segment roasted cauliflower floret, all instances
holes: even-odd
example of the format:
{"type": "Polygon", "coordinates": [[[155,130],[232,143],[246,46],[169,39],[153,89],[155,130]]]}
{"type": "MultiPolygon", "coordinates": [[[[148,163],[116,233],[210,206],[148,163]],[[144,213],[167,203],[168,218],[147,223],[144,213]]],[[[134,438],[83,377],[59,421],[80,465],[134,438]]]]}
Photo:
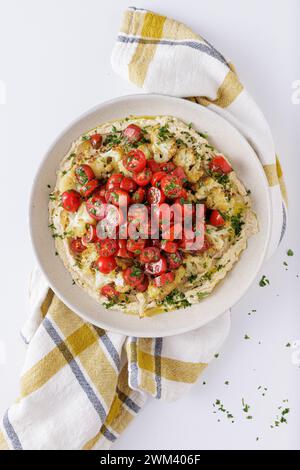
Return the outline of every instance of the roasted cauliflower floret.
{"type": "Polygon", "coordinates": [[[192,148],[184,148],[180,148],[173,160],[176,165],[183,167],[187,176],[188,181],[192,183],[196,183],[201,177],[205,173],[201,165],[201,160],[197,159],[197,158],[192,148]]]}
{"type": "Polygon", "coordinates": [[[154,160],[158,163],[163,163],[167,162],[172,159],[172,157],[176,154],[177,150],[177,146],[176,141],[172,134],[167,130],[169,129],[165,126],[161,128],[157,127],[153,128],[149,133],[152,145],[152,149],[154,156],[154,160]],[[164,129],[164,132],[161,130],[164,129]]]}

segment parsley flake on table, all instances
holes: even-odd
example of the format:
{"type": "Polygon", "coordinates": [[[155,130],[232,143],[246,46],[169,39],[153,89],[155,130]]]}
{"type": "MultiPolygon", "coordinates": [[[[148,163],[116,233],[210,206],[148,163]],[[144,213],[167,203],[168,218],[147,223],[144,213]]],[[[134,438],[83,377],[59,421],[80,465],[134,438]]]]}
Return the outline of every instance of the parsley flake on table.
{"type": "Polygon", "coordinates": [[[264,287],[270,284],[269,278],[268,280],[264,274],[259,282],[259,286],[261,287],[264,287]]]}

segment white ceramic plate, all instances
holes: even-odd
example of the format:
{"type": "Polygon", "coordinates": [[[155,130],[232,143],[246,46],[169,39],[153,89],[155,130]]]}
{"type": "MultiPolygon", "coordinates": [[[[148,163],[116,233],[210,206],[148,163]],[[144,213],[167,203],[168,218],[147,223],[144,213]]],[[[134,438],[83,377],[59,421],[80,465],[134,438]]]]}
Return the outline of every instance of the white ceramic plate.
{"type": "Polygon", "coordinates": [[[172,335],[195,329],[213,320],[233,305],[241,298],[257,275],[265,256],[270,234],[270,201],[267,181],[261,165],[255,153],[238,131],[222,118],[208,109],[183,99],[153,94],[140,94],[121,97],[97,106],[74,121],[56,140],[45,156],[34,181],[30,205],[30,221],[32,242],[41,268],[54,292],[76,313],[85,319],[108,330],[141,337],[160,337],[172,335]],[[188,123],[192,122],[195,128],[203,132],[207,132],[210,140],[216,148],[229,157],[238,175],[252,194],[254,209],[257,213],[260,231],[249,240],[248,248],[244,252],[235,267],[217,287],[211,295],[197,304],[186,309],[166,313],[143,319],[104,308],[79,287],[72,284],[71,276],[55,252],[54,242],[48,227],[48,184],[54,187],[56,179],[56,172],[60,161],[67,152],[72,141],[80,135],[97,125],[113,119],[121,118],[130,115],[172,115],[188,123]]]}

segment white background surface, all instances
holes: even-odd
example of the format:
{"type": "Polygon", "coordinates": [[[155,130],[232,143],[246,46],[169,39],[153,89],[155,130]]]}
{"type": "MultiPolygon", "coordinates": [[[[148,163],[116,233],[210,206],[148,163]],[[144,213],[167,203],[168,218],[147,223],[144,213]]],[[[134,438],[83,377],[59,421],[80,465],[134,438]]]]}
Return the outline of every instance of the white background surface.
{"type": "MultiPolygon", "coordinates": [[[[193,449],[300,448],[300,364],[293,364],[292,356],[298,350],[286,347],[286,343],[300,339],[300,325],[299,292],[300,288],[299,203],[299,144],[300,104],[291,104],[292,82],[300,79],[299,29],[300,3],[296,0],[227,0],[193,1],[165,0],[161,2],[136,0],[134,5],[154,10],[181,20],[201,34],[235,64],[241,79],[260,105],[270,123],[285,172],[290,202],[290,221],[288,233],[276,255],[266,263],[261,272],[270,279],[270,286],[260,288],[257,280],[244,298],[233,308],[231,333],[218,358],[208,368],[189,394],[176,403],[150,402],[116,444],[114,449],[193,449]],[[270,428],[284,399],[289,399],[288,423],[274,429],[270,428]],[[223,414],[213,414],[213,402],[218,398],[235,417],[234,425],[223,414]],[[251,420],[247,420],[241,404],[242,397],[250,406],[251,420]],[[288,247],[294,249],[295,257],[286,257],[288,247]],[[263,397],[259,386],[268,388],[263,397]]],[[[28,311],[27,290],[29,273],[35,263],[29,237],[27,218],[28,202],[31,183],[41,157],[53,139],[74,117],[103,100],[137,91],[135,87],[115,76],[110,67],[110,55],[119,26],[122,10],[130,4],[129,0],[108,1],[80,0],[0,0],[0,79],[7,84],[7,102],[0,105],[1,195],[0,345],[0,414],[18,396],[18,379],[24,358],[25,350],[18,333],[28,311]]]]}

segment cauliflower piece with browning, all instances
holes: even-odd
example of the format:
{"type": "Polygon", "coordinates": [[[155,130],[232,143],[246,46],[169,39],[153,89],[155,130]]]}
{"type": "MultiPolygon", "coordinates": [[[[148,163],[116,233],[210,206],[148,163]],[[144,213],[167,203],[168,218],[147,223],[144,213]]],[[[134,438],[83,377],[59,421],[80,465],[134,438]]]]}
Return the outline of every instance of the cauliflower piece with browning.
{"type": "Polygon", "coordinates": [[[203,176],[204,172],[203,168],[201,166],[201,160],[197,159],[193,149],[184,147],[180,148],[178,152],[174,158],[174,163],[178,166],[183,167],[187,176],[188,182],[195,183],[203,176]]]}
{"type": "Polygon", "coordinates": [[[152,145],[152,149],[154,154],[154,160],[158,163],[163,163],[167,162],[173,158],[177,151],[176,141],[172,134],[167,130],[169,129],[165,126],[161,127],[156,127],[152,129],[149,133],[152,145]],[[162,129],[165,131],[162,133],[162,129]]]}

